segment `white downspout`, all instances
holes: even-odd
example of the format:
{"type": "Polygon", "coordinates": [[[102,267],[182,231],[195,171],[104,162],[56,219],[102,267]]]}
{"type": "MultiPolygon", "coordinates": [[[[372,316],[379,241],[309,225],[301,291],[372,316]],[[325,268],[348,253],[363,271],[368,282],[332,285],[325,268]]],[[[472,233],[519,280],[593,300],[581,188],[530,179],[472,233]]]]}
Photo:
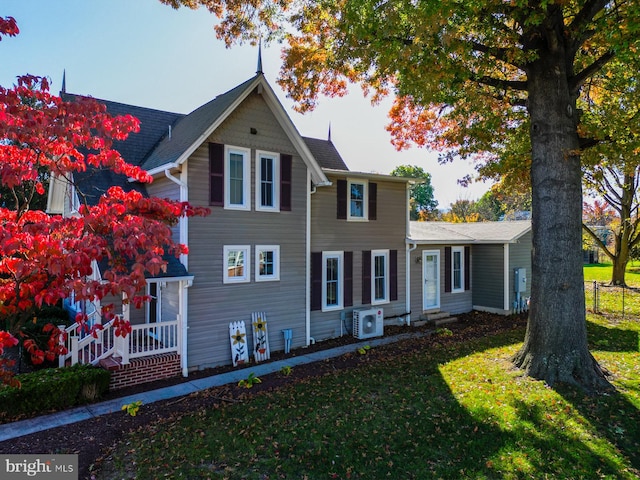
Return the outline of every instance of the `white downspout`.
{"type": "Polygon", "coordinates": [[[306,347],[310,345],[312,340],[310,330],[311,332],[310,320],[311,282],[310,277],[311,273],[310,269],[311,265],[311,196],[311,174],[308,168],[307,171],[307,188],[306,229],[305,249],[306,253],[305,290],[305,341],[306,347]]]}
{"type": "Polygon", "coordinates": [[[406,240],[405,248],[406,252],[405,261],[406,261],[405,274],[405,286],[406,308],[407,316],[405,320],[406,326],[411,324],[411,277],[410,272],[411,266],[410,257],[411,252],[417,248],[417,243],[410,241],[410,211],[409,207],[410,203],[410,183],[407,181],[406,188],[406,232],[405,236],[406,240]],[[410,248],[409,244],[413,245],[410,248]]]}
{"type": "MultiPolygon", "coordinates": [[[[173,176],[168,169],[164,171],[166,177],[180,187],[180,193],[179,197],[181,202],[188,202],[188,186],[186,182],[181,179],[186,177],[187,164],[186,163],[182,165],[182,169],[180,173],[181,178],[179,179],[173,176]]],[[[181,217],[179,220],[179,243],[186,245],[188,245],[188,217],[181,217]]],[[[183,253],[180,257],[181,262],[188,270],[188,256],[183,253]]]]}

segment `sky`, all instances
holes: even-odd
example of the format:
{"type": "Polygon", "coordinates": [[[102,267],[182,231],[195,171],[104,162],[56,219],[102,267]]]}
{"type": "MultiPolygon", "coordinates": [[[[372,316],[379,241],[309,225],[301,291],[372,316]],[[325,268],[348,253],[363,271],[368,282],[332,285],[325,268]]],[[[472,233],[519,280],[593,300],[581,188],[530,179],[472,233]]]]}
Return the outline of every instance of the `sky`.
{"type": "MultiPolygon", "coordinates": [[[[96,98],[185,114],[255,75],[259,50],[255,46],[245,45],[226,49],[222,41],[216,39],[213,28],[216,18],[205,10],[173,9],[154,0],[0,0],[0,17],[15,17],[20,29],[18,37],[4,37],[0,44],[0,86],[11,87],[19,75],[30,74],[50,77],[52,92],[60,92],[64,70],[66,74],[66,90],[71,93],[89,95],[96,98]]],[[[489,184],[479,182],[465,189],[457,183],[458,179],[473,171],[472,163],[460,160],[446,165],[438,165],[436,152],[416,148],[399,152],[391,145],[389,133],[385,130],[391,99],[374,107],[355,84],[345,98],[323,98],[313,112],[301,116],[292,109],[293,103],[275,82],[281,63],[279,46],[275,44],[262,47],[262,70],[302,136],[327,139],[330,125],[332,141],[352,171],[388,174],[398,165],[417,165],[431,174],[435,198],[442,209],[459,199],[476,200],[489,188],[489,184]]]]}

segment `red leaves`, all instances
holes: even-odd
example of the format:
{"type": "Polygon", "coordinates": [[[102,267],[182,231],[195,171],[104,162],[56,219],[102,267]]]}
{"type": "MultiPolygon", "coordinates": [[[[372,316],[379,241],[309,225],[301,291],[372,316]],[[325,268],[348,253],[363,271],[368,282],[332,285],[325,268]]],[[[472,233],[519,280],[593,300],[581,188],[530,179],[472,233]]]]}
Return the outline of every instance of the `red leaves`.
{"type": "Polygon", "coordinates": [[[14,18],[9,16],[5,18],[0,17],[0,42],[3,35],[11,36],[15,36],[19,33],[19,29],[16,22],[14,18]]]}
{"type": "MultiPolygon", "coordinates": [[[[111,187],[95,205],[80,205],[78,214],[70,217],[53,216],[31,208],[29,195],[12,209],[0,208],[0,316],[8,320],[9,330],[16,333],[29,312],[44,305],[53,305],[72,297],[76,302],[101,300],[109,296],[125,296],[138,302],[144,301],[145,274],[157,275],[166,267],[165,252],[177,256],[187,252],[186,247],[173,242],[171,230],[181,216],[206,215],[209,209],[193,207],[186,203],[147,197],[135,190],[127,192],[118,187],[111,187]],[[99,264],[103,267],[101,272],[96,271],[99,264]]],[[[108,169],[139,182],[151,182],[151,176],[138,167],[127,163],[112,146],[114,141],[124,141],[130,133],[139,131],[139,121],[130,115],[113,117],[108,114],[105,106],[90,98],[81,98],[70,103],[50,93],[47,79],[28,75],[19,78],[17,86],[10,89],[0,87],[0,180],[7,187],[31,185],[34,193],[45,193],[38,172],[47,171],[61,180],[72,181],[74,172],[82,172],[90,168],[108,169]]],[[[41,350],[27,339],[24,344],[36,363],[55,358],[63,349],[59,341],[61,333],[52,325],[49,332],[51,336],[46,352],[41,350]]],[[[131,331],[130,324],[118,317],[108,305],[102,311],[104,322],[116,317],[116,335],[125,336],[131,331]]],[[[0,35],[17,33],[14,19],[0,19],[0,35]]],[[[76,320],[85,328],[87,319],[84,315],[76,320]]]]}

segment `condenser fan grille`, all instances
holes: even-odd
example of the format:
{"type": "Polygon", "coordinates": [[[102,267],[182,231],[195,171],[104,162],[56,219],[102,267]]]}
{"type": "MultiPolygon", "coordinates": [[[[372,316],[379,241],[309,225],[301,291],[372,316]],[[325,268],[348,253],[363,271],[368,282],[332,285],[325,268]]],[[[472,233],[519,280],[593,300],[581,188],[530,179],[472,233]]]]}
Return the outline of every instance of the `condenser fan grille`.
{"type": "Polygon", "coordinates": [[[353,310],[353,335],[357,338],[369,338],[383,335],[383,313],[382,309],[370,309],[366,310],[353,310]]]}

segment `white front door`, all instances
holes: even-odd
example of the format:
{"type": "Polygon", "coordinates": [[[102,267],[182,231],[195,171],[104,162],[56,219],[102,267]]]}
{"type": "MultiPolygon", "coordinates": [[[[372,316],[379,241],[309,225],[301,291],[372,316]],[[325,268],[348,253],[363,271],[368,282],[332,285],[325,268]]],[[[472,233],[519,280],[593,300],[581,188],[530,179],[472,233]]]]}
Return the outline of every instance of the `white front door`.
{"type": "Polygon", "coordinates": [[[440,307],[440,252],[436,250],[429,250],[422,253],[423,277],[423,310],[432,310],[440,307]]]}

